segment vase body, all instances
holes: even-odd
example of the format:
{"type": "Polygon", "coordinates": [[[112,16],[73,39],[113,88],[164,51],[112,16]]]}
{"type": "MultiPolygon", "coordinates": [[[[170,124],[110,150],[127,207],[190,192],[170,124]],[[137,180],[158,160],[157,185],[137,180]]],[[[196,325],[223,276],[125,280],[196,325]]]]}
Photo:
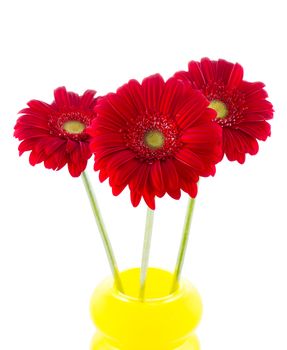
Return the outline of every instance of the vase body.
{"type": "Polygon", "coordinates": [[[121,277],[124,290],[124,294],[117,290],[112,279],[107,279],[96,288],[91,301],[91,316],[98,330],[92,342],[91,350],[200,350],[199,343],[194,331],[200,320],[202,312],[202,306],[200,297],[196,289],[187,281],[182,281],[174,293],[170,294],[170,290],[172,283],[172,274],[164,270],[153,268],[149,268],[147,277],[145,296],[144,301],[138,300],[140,273],[140,269],[133,269],[122,272],[121,277]]]}

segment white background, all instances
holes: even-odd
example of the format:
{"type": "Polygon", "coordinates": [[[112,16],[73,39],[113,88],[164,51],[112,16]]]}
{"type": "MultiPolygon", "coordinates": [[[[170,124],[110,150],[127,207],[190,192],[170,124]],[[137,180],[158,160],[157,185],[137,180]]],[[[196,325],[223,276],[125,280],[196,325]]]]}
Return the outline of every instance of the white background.
{"type": "MultiPolygon", "coordinates": [[[[89,300],[94,287],[110,272],[81,180],[71,178],[66,169],[56,172],[47,170],[41,165],[30,167],[27,155],[18,158],[18,142],[12,136],[17,113],[33,97],[51,103],[54,88],[64,85],[70,90],[81,93],[88,88],[96,89],[100,95],[113,91],[131,78],[141,78],[160,71],[166,79],[178,70],[186,69],[189,60],[207,56],[213,59],[223,58],[241,63],[245,69],[245,79],[251,81],[261,80],[265,83],[276,112],[272,127],[272,137],[262,144],[258,156],[248,158],[243,166],[225,160],[218,166],[216,177],[201,181],[184,273],[200,290],[205,307],[203,319],[198,330],[203,350],[287,350],[287,292],[286,155],[287,151],[286,132],[286,95],[286,19],[283,0],[262,1],[168,1],[86,0],[80,1],[2,0],[0,6],[0,157],[1,161],[0,182],[0,350],[28,349],[33,350],[67,349],[72,350],[88,349],[94,329],[89,317],[89,300]]],[[[135,210],[130,205],[127,191],[117,198],[113,197],[108,184],[99,184],[90,161],[89,170],[121,269],[139,265],[143,234],[145,211],[144,204],[135,210]]],[[[173,269],[187,199],[184,195],[181,201],[174,201],[167,198],[157,201],[155,229],[152,250],[151,265],[173,269]]]]}

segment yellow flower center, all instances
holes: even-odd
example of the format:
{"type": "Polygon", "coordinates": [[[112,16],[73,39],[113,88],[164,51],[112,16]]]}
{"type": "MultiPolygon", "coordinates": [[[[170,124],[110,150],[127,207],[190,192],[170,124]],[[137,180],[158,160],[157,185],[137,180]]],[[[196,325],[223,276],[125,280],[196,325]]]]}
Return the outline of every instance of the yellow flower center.
{"type": "Polygon", "coordinates": [[[79,134],[84,131],[85,127],[86,127],[85,124],[79,121],[75,120],[69,120],[71,121],[66,121],[62,126],[65,131],[71,134],[79,134]]]}
{"type": "Polygon", "coordinates": [[[146,133],[144,138],[145,140],[146,145],[152,149],[158,149],[162,147],[165,139],[163,133],[157,130],[151,130],[146,133]]]}
{"type": "Polygon", "coordinates": [[[208,107],[215,110],[217,113],[217,118],[223,119],[223,118],[227,117],[228,113],[228,110],[226,106],[222,101],[216,100],[212,100],[209,105],[208,107]]]}

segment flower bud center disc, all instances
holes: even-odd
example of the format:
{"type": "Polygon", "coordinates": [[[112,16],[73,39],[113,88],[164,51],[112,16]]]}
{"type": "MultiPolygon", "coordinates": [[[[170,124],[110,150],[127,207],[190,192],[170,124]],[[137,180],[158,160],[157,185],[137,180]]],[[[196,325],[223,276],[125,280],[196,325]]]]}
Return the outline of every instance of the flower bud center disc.
{"type": "Polygon", "coordinates": [[[62,126],[65,131],[71,134],[79,134],[84,131],[85,127],[86,127],[85,124],[79,121],[75,120],[65,121],[67,122],[63,123],[63,126],[62,126]]]}
{"type": "Polygon", "coordinates": [[[151,130],[146,133],[144,137],[146,145],[150,148],[153,149],[158,149],[162,147],[165,139],[163,133],[157,130],[151,130]]]}
{"type": "Polygon", "coordinates": [[[223,118],[227,117],[228,113],[228,110],[225,104],[221,101],[215,99],[211,101],[208,107],[216,111],[217,113],[217,118],[223,119],[223,118]]]}

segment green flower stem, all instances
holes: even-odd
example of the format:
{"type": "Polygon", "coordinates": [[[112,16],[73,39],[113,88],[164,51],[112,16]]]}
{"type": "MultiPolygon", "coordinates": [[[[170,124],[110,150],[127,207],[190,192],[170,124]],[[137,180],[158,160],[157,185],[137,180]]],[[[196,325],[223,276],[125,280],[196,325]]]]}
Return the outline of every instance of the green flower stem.
{"type": "Polygon", "coordinates": [[[141,266],[140,275],[140,288],[139,299],[143,301],[145,292],[147,275],[148,265],[150,253],[151,242],[153,226],[154,211],[149,208],[147,208],[146,221],[145,232],[143,250],[141,266]]]}
{"type": "Polygon", "coordinates": [[[83,172],[81,176],[88,195],[93,212],[105,249],[110,266],[112,271],[116,286],[119,291],[123,292],[123,288],[118,268],[113,251],[107,232],[104,225],[98,205],[86,172],[83,172]]]}
{"type": "Polygon", "coordinates": [[[177,261],[174,272],[172,286],[171,292],[175,291],[178,285],[180,278],[184,261],[185,256],[189,237],[190,231],[190,227],[194,209],[195,200],[194,198],[190,198],[188,204],[186,216],[183,231],[182,238],[179,250],[177,261]]]}

